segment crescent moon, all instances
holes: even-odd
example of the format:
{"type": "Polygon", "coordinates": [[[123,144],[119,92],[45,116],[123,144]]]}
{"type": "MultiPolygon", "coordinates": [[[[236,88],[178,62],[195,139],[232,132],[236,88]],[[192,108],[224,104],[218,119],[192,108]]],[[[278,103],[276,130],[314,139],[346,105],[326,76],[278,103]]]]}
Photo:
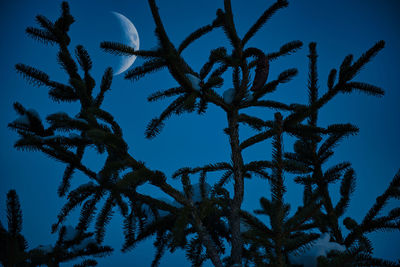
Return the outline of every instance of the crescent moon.
{"type": "MultiPolygon", "coordinates": [[[[128,45],[132,47],[136,50],[140,50],[139,49],[140,42],[138,33],[136,28],[134,25],[128,18],[121,14],[117,12],[112,12],[113,15],[115,15],[120,23],[125,35],[124,41],[128,43],[125,44],[128,45]]],[[[128,69],[134,62],[136,58],[137,57],[133,55],[131,56],[123,56],[122,63],[121,63],[119,68],[115,73],[114,75],[118,75],[122,73],[128,69]]]]}

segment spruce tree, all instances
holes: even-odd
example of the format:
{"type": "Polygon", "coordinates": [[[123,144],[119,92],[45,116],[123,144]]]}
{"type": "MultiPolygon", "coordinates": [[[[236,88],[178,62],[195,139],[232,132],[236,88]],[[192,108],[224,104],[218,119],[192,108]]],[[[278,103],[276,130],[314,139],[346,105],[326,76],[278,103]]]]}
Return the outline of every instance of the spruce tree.
{"type": "MultiPolygon", "coordinates": [[[[108,223],[117,211],[124,219],[123,229],[125,238],[122,251],[129,251],[139,242],[150,236],[155,236],[155,255],[152,266],[158,266],[165,251],[183,249],[193,266],[200,266],[208,259],[216,266],[296,266],[296,255],[322,244],[326,253],[318,258],[318,266],[400,266],[400,262],[393,262],[372,257],[373,245],[365,234],[381,230],[400,230],[400,208],[394,208],[385,215],[379,215],[390,199],[400,197],[400,171],[396,174],[386,191],[378,198],[361,222],[344,215],[355,187],[355,173],[348,161],[327,167],[337,144],[346,137],[357,134],[358,128],[351,124],[330,124],[325,127],[318,124],[318,115],[321,109],[339,94],[347,94],[356,91],[376,96],[385,94],[380,87],[353,80],[365,65],[384,48],[385,42],[380,40],[357,59],[349,54],[337,69],[332,69],[327,79],[326,91],[320,89],[317,66],[317,43],[309,43],[309,64],[308,103],[285,103],[269,100],[268,95],[297,75],[297,68],[288,68],[275,77],[269,77],[269,66],[281,57],[294,53],[303,46],[301,41],[293,41],[283,45],[277,52],[266,53],[257,47],[248,47],[248,42],[276,12],[288,6],[288,0],[277,0],[263,12],[242,38],[238,35],[234,22],[230,0],[224,0],[222,8],[217,10],[213,21],[191,33],[178,46],[172,43],[164,26],[155,0],[148,1],[156,27],[157,47],[151,50],[136,50],[126,45],[113,42],[101,42],[102,50],[117,55],[134,55],[145,59],[144,64],[127,72],[125,78],[129,80],[141,79],[165,67],[177,83],[176,87],[157,91],[148,97],[149,102],[173,98],[164,110],[148,124],[145,132],[147,139],[156,138],[168,118],[185,113],[207,114],[208,105],[214,105],[226,114],[226,132],[232,159],[228,162],[211,162],[204,166],[183,166],[169,178],[160,170],[151,169],[129,152],[120,126],[112,114],[102,107],[104,99],[111,89],[113,74],[111,67],[106,69],[98,87],[91,74],[92,60],[83,45],[71,48],[69,30],[74,21],[67,3],[63,2],[60,17],[54,22],[41,15],[36,17],[40,28],[28,27],[26,31],[28,35],[46,44],[58,46],[57,63],[65,70],[66,82],[53,81],[45,72],[24,64],[16,64],[16,70],[33,85],[47,87],[51,99],[57,102],[77,102],[81,110],[72,116],[63,112],[48,114],[45,124],[34,110],[25,108],[21,103],[15,103],[14,108],[20,117],[8,125],[20,136],[14,147],[22,150],[39,151],[66,165],[58,191],[59,196],[68,198],[52,228],[52,233],[59,232],[59,239],[50,252],[40,249],[27,252],[27,243],[21,235],[22,216],[15,191],[10,191],[8,198],[9,228],[0,228],[2,252],[1,261],[6,266],[19,266],[45,264],[53,266],[76,257],[107,254],[112,249],[102,245],[108,223]],[[198,71],[193,70],[181,53],[197,40],[218,28],[222,29],[230,43],[230,47],[218,47],[210,51],[209,58],[198,71]],[[242,204],[245,192],[245,179],[266,179],[270,184],[270,193],[260,199],[260,208],[252,212],[243,209],[242,204]],[[285,200],[285,178],[287,174],[296,176],[295,180],[303,190],[304,196],[295,213],[289,217],[290,206],[285,200]],[[243,150],[268,140],[272,141],[271,161],[264,158],[249,162],[243,157],[243,150]],[[101,170],[94,170],[84,164],[85,153],[91,148],[107,157],[101,170]],[[174,203],[137,191],[143,184],[149,184],[173,198],[174,203]],[[248,114],[247,109],[253,107],[275,111],[274,118],[261,118],[248,114]],[[85,174],[92,181],[72,189],[70,185],[75,171],[85,174]],[[77,227],[67,228],[65,222],[72,210],[81,207],[77,227]],[[340,201],[333,203],[329,186],[340,181],[340,201]],[[291,152],[284,149],[284,138],[289,135],[297,139],[291,152]],[[239,132],[244,125],[254,129],[254,135],[244,140],[239,132]],[[170,179],[180,179],[183,188],[182,192],[171,186],[170,179]],[[211,173],[221,174],[214,184],[206,180],[211,173]],[[232,85],[223,81],[226,74],[232,74],[232,85]],[[67,231],[76,233],[72,239],[64,240],[67,231]],[[263,215],[269,218],[268,225],[259,217],[263,215]],[[94,226],[94,234],[87,231],[94,226]]],[[[92,266],[97,263],[90,258],[76,266],[92,266]]]]}
{"type": "Polygon", "coordinates": [[[74,267],[97,266],[97,261],[92,258],[87,258],[91,256],[102,257],[110,254],[113,250],[111,247],[98,245],[91,237],[94,233],[87,232],[85,233],[80,233],[71,226],[63,226],[58,233],[58,238],[54,245],[41,245],[28,251],[28,244],[25,238],[21,233],[22,227],[22,212],[18,196],[15,190],[10,190],[7,195],[7,209],[8,231],[0,223],[0,249],[1,247],[0,261],[4,267],[9,267],[38,266],[43,265],[55,267],[62,263],[82,258],[82,262],[78,264],[74,264],[74,267]]]}

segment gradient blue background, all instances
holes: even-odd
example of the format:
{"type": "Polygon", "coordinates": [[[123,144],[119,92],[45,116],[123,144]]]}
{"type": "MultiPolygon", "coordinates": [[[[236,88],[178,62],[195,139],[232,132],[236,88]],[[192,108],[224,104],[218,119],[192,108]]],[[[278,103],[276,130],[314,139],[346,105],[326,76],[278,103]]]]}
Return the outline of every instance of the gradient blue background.
{"type": "MultiPolygon", "coordinates": [[[[293,81],[281,87],[270,98],[276,100],[305,103],[307,99],[306,86],[307,82],[308,42],[317,41],[321,95],[326,89],[326,78],[331,68],[338,67],[345,56],[350,53],[357,57],[381,38],[387,42],[386,48],[355,79],[380,86],[387,92],[383,98],[377,98],[361,94],[341,95],[324,108],[319,119],[322,124],[354,122],[360,129],[358,136],[349,138],[338,147],[334,158],[328,166],[341,160],[352,162],[357,175],[357,185],[347,215],[360,220],[386,187],[400,166],[400,88],[399,71],[400,53],[400,2],[395,0],[348,0],[326,1],[311,0],[307,1],[291,1],[289,8],[279,11],[249,44],[268,52],[277,50],[283,44],[292,40],[302,40],[306,46],[297,53],[274,62],[270,69],[270,80],[286,68],[297,67],[300,73],[293,81]]],[[[55,62],[56,48],[46,47],[23,34],[26,27],[35,25],[34,16],[42,14],[53,20],[59,16],[60,1],[42,0],[38,1],[16,0],[0,2],[0,60],[0,100],[0,220],[6,224],[5,206],[6,194],[9,189],[17,189],[23,210],[23,231],[32,249],[40,244],[53,244],[57,236],[50,234],[50,228],[65,200],[58,198],[56,191],[62,176],[64,165],[49,159],[43,154],[17,151],[12,147],[18,136],[7,128],[7,124],[16,118],[11,104],[16,101],[37,110],[43,119],[49,113],[65,110],[74,115],[80,110],[76,104],[57,104],[48,99],[46,88],[35,88],[27,84],[14,70],[15,63],[29,64],[47,72],[53,80],[65,81],[66,76],[55,62]]],[[[123,79],[121,75],[114,78],[111,92],[106,97],[104,107],[112,113],[122,127],[132,155],[146,162],[149,167],[162,170],[169,175],[182,166],[200,166],[210,162],[229,161],[228,143],[222,130],[226,125],[225,114],[211,106],[205,116],[187,115],[169,120],[165,128],[157,138],[148,141],[144,137],[144,130],[150,119],[159,114],[168,102],[148,103],[145,97],[157,89],[166,89],[176,85],[165,70],[134,83],[123,79]]],[[[154,34],[154,25],[146,0],[118,1],[74,1],[69,1],[72,14],[77,20],[71,27],[72,45],[83,44],[91,54],[94,64],[93,75],[99,83],[104,69],[110,65],[115,66],[117,58],[102,52],[99,48],[100,41],[113,39],[119,27],[110,11],[120,12],[132,20],[138,30],[142,49],[150,49],[157,44],[154,34]]],[[[172,0],[158,2],[166,30],[177,45],[193,30],[208,23],[214,18],[216,9],[222,6],[222,1],[195,1],[172,0]]],[[[123,240],[120,217],[116,215],[108,228],[105,243],[116,248],[113,255],[99,261],[99,266],[149,266],[154,254],[150,238],[126,255],[119,252],[123,240]]],[[[242,36],[272,1],[248,1],[232,0],[238,32],[242,36]]],[[[207,58],[210,48],[229,44],[221,30],[217,30],[185,51],[184,56],[190,63],[194,70],[198,71],[207,58]]],[[[400,253],[400,233],[375,233],[370,235],[375,245],[375,256],[397,260],[400,253]]],[[[246,182],[245,208],[252,210],[258,208],[258,197],[270,193],[267,182],[254,179],[246,182]]],[[[265,142],[244,151],[245,161],[270,158],[270,143],[265,142]]],[[[295,209],[302,196],[301,188],[293,183],[288,175],[286,199],[295,209]]],[[[162,258],[161,266],[189,266],[182,251],[162,258]]],[[[84,161],[93,168],[101,166],[104,158],[92,152],[84,161]]],[[[78,173],[73,179],[73,187],[86,182],[87,178],[78,173]]],[[[271,112],[252,110],[252,113],[271,120],[271,112]]],[[[78,213],[74,212],[67,223],[76,225],[78,213]]],[[[291,140],[286,138],[285,150],[292,151],[291,140]]],[[[163,196],[160,192],[145,188],[154,195],[163,196]]],[[[331,192],[337,200],[337,185],[331,192]]],[[[243,128],[243,136],[249,136],[250,131],[243,128]]],[[[390,207],[399,206],[399,202],[392,201],[390,207]]],[[[143,61],[137,60],[134,65],[138,65],[143,61]]]]}

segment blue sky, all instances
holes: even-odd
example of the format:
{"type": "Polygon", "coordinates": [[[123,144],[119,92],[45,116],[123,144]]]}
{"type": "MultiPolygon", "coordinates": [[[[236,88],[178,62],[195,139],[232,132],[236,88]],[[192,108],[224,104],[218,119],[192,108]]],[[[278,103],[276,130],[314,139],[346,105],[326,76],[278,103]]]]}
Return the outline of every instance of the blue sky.
{"type": "MultiPolygon", "coordinates": [[[[307,44],[312,41],[317,42],[319,76],[321,95],[326,89],[326,78],[331,68],[337,68],[345,56],[350,53],[357,57],[379,40],[386,40],[386,47],[355,79],[382,87],[387,94],[381,98],[357,94],[339,96],[321,111],[320,123],[324,125],[335,123],[355,123],[360,129],[358,136],[347,139],[338,147],[332,165],[338,161],[351,161],[356,172],[358,184],[346,215],[360,220],[374,202],[376,197],[383,192],[400,166],[400,109],[398,104],[400,99],[400,36],[400,2],[393,0],[380,1],[374,0],[292,1],[288,8],[277,13],[248,44],[268,52],[278,50],[281,45],[292,40],[301,40],[306,45],[297,53],[274,62],[270,67],[270,79],[287,68],[296,67],[300,72],[293,81],[280,87],[270,98],[288,103],[294,102],[305,103],[307,99],[307,44]]],[[[53,103],[47,96],[47,89],[30,87],[15,71],[14,64],[21,63],[32,65],[48,73],[53,80],[65,81],[66,77],[55,61],[56,49],[45,46],[27,37],[24,33],[25,27],[34,26],[36,14],[42,14],[53,20],[58,17],[61,1],[40,0],[36,1],[17,0],[0,3],[1,58],[0,123],[0,220],[5,223],[5,196],[9,189],[16,189],[21,201],[24,219],[23,231],[31,248],[44,244],[53,243],[56,237],[50,234],[50,227],[65,199],[58,198],[56,190],[62,177],[64,165],[38,153],[16,151],[12,146],[18,136],[7,128],[7,124],[16,118],[11,104],[17,100],[27,107],[36,109],[43,119],[48,114],[63,110],[75,115],[79,110],[77,105],[53,103]]],[[[124,79],[121,75],[114,78],[111,92],[106,97],[104,107],[113,114],[122,127],[132,155],[145,162],[151,168],[162,170],[169,175],[182,166],[199,166],[212,162],[229,161],[228,143],[222,130],[226,125],[224,114],[212,106],[204,116],[192,114],[170,119],[159,136],[151,140],[144,139],[144,130],[149,120],[158,115],[168,102],[148,103],[145,98],[156,90],[169,88],[176,85],[165,70],[133,83],[124,79]]],[[[105,67],[118,65],[118,59],[99,50],[99,43],[104,40],[118,41],[118,24],[109,11],[116,11],[131,19],[139,32],[141,49],[151,49],[158,44],[154,35],[154,25],[147,2],[143,0],[120,1],[92,0],[83,1],[71,0],[70,5],[72,14],[76,20],[71,29],[72,45],[84,44],[93,59],[93,76],[99,82],[105,67]]],[[[195,29],[211,22],[214,18],[216,9],[222,7],[222,1],[195,1],[171,0],[159,1],[160,12],[172,41],[177,44],[195,29]]],[[[105,242],[117,249],[113,255],[100,261],[99,266],[108,266],[112,263],[117,266],[148,266],[153,258],[152,240],[147,241],[126,255],[117,251],[122,245],[121,219],[117,215],[109,226],[105,242]]],[[[186,50],[183,55],[197,72],[207,59],[210,48],[229,44],[221,30],[216,30],[186,50]]],[[[248,1],[232,0],[239,35],[243,35],[256,19],[273,1],[257,0],[248,1]]],[[[378,233],[370,235],[375,244],[375,255],[393,260],[400,255],[400,233],[378,233]]],[[[258,208],[258,197],[269,193],[267,182],[256,180],[247,181],[244,207],[250,210],[258,208]]],[[[270,143],[266,142],[244,151],[245,161],[270,158],[270,143]]],[[[297,201],[301,201],[301,189],[287,178],[288,190],[286,198],[295,210],[297,201]]],[[[161,266],[187,266],[183,251],[163,258],[161,266]]],[[[94,168],[100,166],[103,158],[91,153],[85,162],[94,168]]],[[[77,174],[73,181],[74,187],[88,181],[83,175],[77,174]]],[[[266,119],[271,119],[272,112],[251,111],[266,119]]],[[[286,138],[285,150],[291,151],[291,140],[286,138]]],[[[70,225],[76,223],[78,212],[71,216],[70,225]]],[[[332,187],[332,194],[338,195],[337,187],[332,187]]],[[[400,202],[392,202],[391,207],[398,206],[400,202]]],[[[248,136],[251,132],[244,129],[243,134],[248,136]]],[[[142,60],[137,60],[133,66],[138,66],[142,60]]],[[[162,196],[158,191],[151,194],[162,196]]]]}

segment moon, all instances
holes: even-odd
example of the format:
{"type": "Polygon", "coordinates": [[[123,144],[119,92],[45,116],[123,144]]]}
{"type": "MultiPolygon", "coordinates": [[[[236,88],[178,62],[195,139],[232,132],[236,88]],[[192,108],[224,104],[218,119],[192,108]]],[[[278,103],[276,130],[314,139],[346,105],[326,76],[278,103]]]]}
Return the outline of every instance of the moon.
{"type": "MultiPolygon", "coordinates": [[[[136,50],[139,50],[140,41],[138,33],[136,28],[132,22],[126,17],[118,12],[112,11],[111,13],[116,16],[116,17],[120,23],[124,33],[123,44],[128,45],[132,47],[136,50]]],[[[131,56],[123,56],[122,60],[117,69],[117,70],[114,75],[118,75],[126,71],[134,62],[136,58],[137,57],[133,55],[131,56]]]]}

